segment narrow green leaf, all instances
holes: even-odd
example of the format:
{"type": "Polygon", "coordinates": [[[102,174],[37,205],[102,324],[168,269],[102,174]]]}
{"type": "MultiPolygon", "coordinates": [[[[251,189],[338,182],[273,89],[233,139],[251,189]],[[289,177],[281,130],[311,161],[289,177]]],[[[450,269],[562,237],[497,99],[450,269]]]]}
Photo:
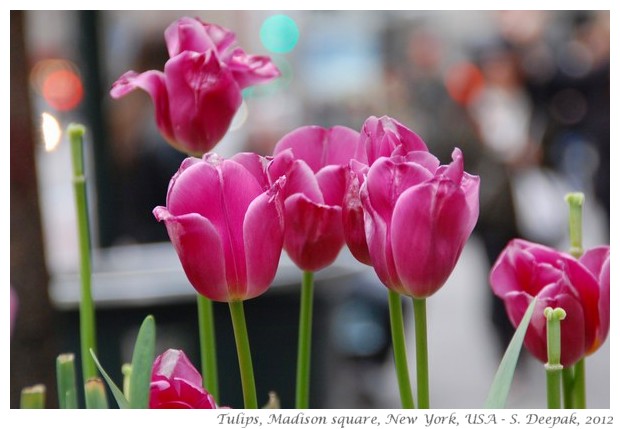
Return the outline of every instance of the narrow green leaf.
{"type": "Polygon", "coordinates": [[[129,401],[131,408],[145,409],[148,408],[152,367],[155,356],[155,321],[153,316],[150,315],[146,317],[141,326],[136,341],[132,357],[129,394],[129,401]]]}
{"type": "Polygon", "coordinates": [[[501,409],[505,407],[520,352],[527,329],[535,307],[536,299],[535,297],[528,307],[501,361],[492,384],[485,403],[484,408],[489,409],[501,409]]]}
{"type": "Polygon", "coordinates": [[[57,389],[58,393],[59,408],[64,409],[78,409],[77,389],[75,365],[75,358],[73,353],[66,353],[58,355],[56,362],[57,389]]]}
{"type": "Polygon", "coordinates": [[[129,402],[128,402],[123,393],[116,385],[103,368],[99,362],[93,350],[91,348],[90,352],[97,367],[106,381],[120,409],[126,409],[130,408],[129,402]]]}

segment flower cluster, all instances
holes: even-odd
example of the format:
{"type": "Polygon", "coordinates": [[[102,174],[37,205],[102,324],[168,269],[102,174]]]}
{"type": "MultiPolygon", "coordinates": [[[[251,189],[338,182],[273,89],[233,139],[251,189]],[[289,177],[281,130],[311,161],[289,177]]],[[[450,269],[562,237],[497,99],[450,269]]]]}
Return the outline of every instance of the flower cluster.
{"type": "MultiPolygon", "coordinates": [[[[153,209],[156,220],[163,222],[185,273],[198,295],[203,376],[181,350],[170,349],[155,358],[155,329],[153,316],[148,316],[138,334],[127,386],[112,389],[119,406],[138,408],[218,408],[217,371],[215,357],[211,301],[229,303],[246,409],[258,407],[243,301],[263,295],[274,281],[283,250],[303,273],[300,310],[296,408],[308,408],[312,306],[313,273],[332,265],[345,245],[359,262],[371,266],[387,289],[395,367],[403,408],[415,407],[409,376],[401,297],[412,297],[416,332],[417,398],[419,408],[430,408],[426,336],[426,299],[435,294],[448,280],[478,220],[480,178],[465,171],[464,154],[454,147],[451,163],[443,164],[432,154],[422,138],[394,118],[369,116],[358,131],[344,126],[301,126],[280,138],[269,157],[247,152],[225,159],[210,151],[225,135],[242,100],[241,89],[276,78],[280,73],[268,57],[249,55],[239,47],[231,30],[193,18],[181,18],[166,28],[165,37],[170,58],[162,71],[127,72],[112,86],[111,95],[117,99],[139,87],[149,93],[155,105],[156,123],[169,144],[189,155],[169,182],[165,205],[153,209]]],[[[526,348],[540,361],[548,363],[548,406],[559,404],[559,381],[557,370],[563,371],[564,398],[567,405],[585,408],[585,381],[577,366],[604,343],[610,330],[610,246],[592,248],[579,257],[516,238],[503,251],[489,274],[493,291],[504,301],[511,322],[522,331],[526,348]]],[[[81,307],[82,353],[87,405],[107,407],[102,381],[94,376],[95,364],[110,383],[95,356],[94,314],[85,314],[93,305],[81,307]]],[[[59,395],[66,409],[77,405],[73,356],[59,360],[59,395]]],[[[498,380],[511,379],[514,369],[505,364],[498,380]]],[[[516,366],[521,340],[516,348],[507,352],[516,366]]],[[[84,129],[70,133],[77,148],[84,129]]],[[[84,296],[90,296],[90,281],[83,279],[84,296]]],[[[76,192],[86,193],[83,180],[76,181],[76,192]]],[[[86,244],[88,231],[85,227],[79,231],[86,244]]],[[[83,246],[81,257],[88,260],[88,246],[83,246]]],[[[14,302],[11,294],[11,323],[14,316],[14,302]]],[[[581,254],[580,242],[573,247],[581,254]]]]}
{"type": "Polygon", "coordinates": [[[370,117],[359,132],[340,126],[327,129],[316,126],[301,127],[284,136],[276,145],[273,156],[264,158],[252,153],[241,153],[227,161],[208,153],[201,159],[187,158],[169,184],[167,207],[157,207],[154,212],[158,220],[163,220],[189,279],[199,293],[216,301],[242,300],[252,298],[264,292],[274,278],[282,247],[297,266],[304,271],[317,271],[332,264],[345,243],[351,243],[351,251],[373,266],[383,284],[399,293],[418,298],[429,297],[443,285],[452,271],[478,217],[479,178],[465,172],[462,152],[455,148],[452,164],[442,166],[418,136],[394,119],[370,117]]]}

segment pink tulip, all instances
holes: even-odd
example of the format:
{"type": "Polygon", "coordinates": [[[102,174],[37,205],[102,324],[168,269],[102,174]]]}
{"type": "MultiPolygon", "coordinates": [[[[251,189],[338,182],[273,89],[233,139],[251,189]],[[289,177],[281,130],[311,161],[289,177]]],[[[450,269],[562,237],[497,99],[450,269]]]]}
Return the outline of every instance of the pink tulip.
{"type": "Polygon", "coordinates": [[[594,352],[605,340],[609,331],[609,246],[604,246],[589,250],[578,260],[567,254],[542,245],[519,239],[511,241],[499,256],[490,273],[490,280],[493,292],[504,301],[508,316],[515,327],[520,322],[530,302],[537,296],[537,302],[524,343],[527,349],[538,359],[543,362],[547,362],[546,339],[546,319],[543,313],[546,307],[562,307],[568,315],[561,323],[561,363],[566,367],[571,366],[585,356],[594,352]]]}
{"type": "Polygon", "coordinates": [[[354,257],[364,264],[371,265],[371,261],[365,234],[363,210],[359,193],[361,186],[368,171],[368,167],[381,157],[389,157],[395,155],[405,155],[410,152],[415,151],[429,152],[427,146],[419,136],[396,120],[387,116],[379,118],[371,116],[363,124],[355,159],[351,160],[347,177],[346,191],[343,206],[343,224],[346,244],[354,257]]]}
{"type": "Polygon", "coordinates": [[[157,219],[165,222],[168,233],[189,281],[199,293],[214,301],[226,302],[250,299],[265,292],[275,277],[283,244],[284,224],[279,193],[285,179],[276,180],[272,186],[268,186],[266,171],[258,168],[248,168],[247,165],[266,165],[257,154],[240,154],[227,161],[214,154],[207,154],[202,159],[187,158],[170,182],[166,207],[155,207],[154,214],[157,219]]]}
{"type": "Polygon", "coordinates": [[[169,349],[157,357],[153,363],[150,390],[149,409],[218,409],[214,398],[202,387],[202,377],[189,360],[182,350],[169,349]]]}
{"type": "Polygon", "coordinates": [[[463,170],[463,159],[460,149],[454,149],[452,164],[440,166],[438,160],[426,151],[411,151],[405,156],[396,155],[389,158],[379,158],[369,169],[367,178],[360,191],[361,200],[364,210],[365,230],[372,264],[380,279],[387,287],[399,293],[420,299],[429,297],[443,285],[453,270],[464,247],[477,221],[479,209],[479,177],[470,175],[463,170]]]}
{"type": "Polygon", "coordinates": [[[267,57],[247,55],[241,48],[236,47],[236,37],[231,31],[215,25],[204,23],[198,19],[181,18],[166,28],[165,35],[170,58],[166,63],[163,71],[150,70],[140,74],[133,71],[126,72],[113,85],[110,93],[113,98],[119,98],[138,88],[148,92],[154,103],[157,126],[164,137],[173,147],[188,154],[201,155],[211,150],[225,135],[235,114],[242,102],[241,90],[248,86],[269,81],[279,75],[279,71],[267,57]]]}
{"type": "Polygon", "coordinates": [[[344,195],[346,178],[346,166],[355,154],[359,135],[354,130],[340,126],[327,129],[316,126],[306,126],[297,129],[286,135],[278,142],[274,150],[274,158],[268,170],[272,179],[285,175],[286,183],[283,192],[285,211],[285,227],[284,248],[293,262],[304,271],[316,271],[326,267],[333,263],[344,244],[344,238],[342,220],[342,203],[344,195]]]}

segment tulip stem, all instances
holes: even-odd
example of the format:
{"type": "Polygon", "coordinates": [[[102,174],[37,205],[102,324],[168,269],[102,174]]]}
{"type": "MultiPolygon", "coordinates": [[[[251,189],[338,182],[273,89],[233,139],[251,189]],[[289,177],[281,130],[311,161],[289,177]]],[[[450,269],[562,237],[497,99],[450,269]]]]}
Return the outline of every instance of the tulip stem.
{"type": "Polygon", "coordinates": [[[245,408],[248,409],[257,409],[258,407],[252,360],[246,322],[244,312],[243,301],[230,301],[229,305],[237,350],[245,408]]]}
{"type": "Polygon", "coordinates": [[[582,215],[584,199],[584,194],[579,192],[574,192],[566,195],[565,199],[569,207],[569,230],[570,246],[569,253],[577,259],[581,257],[583,253],[582,236],[582,215]]]}
{"type": "Polygon", "coordinates": [[[396,374],[400,393],[402,407],[406,409],[411,409],[415,408],[414,400],[412,392],[408,368],[406,346],[402,308],[401,297],[397,292],[388,289],[388,299],[393,350],[396,374]]]}
{"type": "Polygon", "coordinates": [[[416,367],[418,403],[419,409],[426,409],[430,408],[429,380],[428,363],[427,331],[426,314],[426,299],[421,299],[413,298],[414,315],[415,325],[416,359],[416,367]]]}
{"type": "Polygon", "coordinates": [[[83,137],[85,129],[82,125],[71,124],[68,128],[72,157],[73,171],[74,175],[73,179],[76,208],[80,261],[81,294],[79,307],[81,356],[83,380],[85,381],[98,375],[95,363],[90,353],[90,349],[96,352],[95,313],[91,287],[91,264],[89,223],[86,187],[86,179],[84,174],[83,137]]]}
{"type": "Polygon", "coordinates": [[[573,398],[574,382],[573,367],[567,367],[562,369],[562,381],[563,397],[564,409],[574,409],[573,398]]]}
{"type": "Polygon", "coordinates": [[[561,409],[561,381],[563,367],[561,363],[561,330],[560,321],[566,318],[566,313],[561,307],[555,308],[548,307],[543,311],[546,318],[547,334],[547,362],[545,366],[547,382],[547,401],[548,409],[561,409]]]}
{"type": "Polygon", "coordinates": [[[219,404],[219,389],[217,363],[217,355],[214,320],[212,301],[202,295],[198,295],[197,299],[198,311],[199,332],[201,365],[203,380],[203,386],[215,399],[219,404]]]}
{"type": "Polygon", "coordinates": [[[310,374],[311,352],[313,303],[313,291],[314,287],[313,280],[314,276],[312,271],[303,271],[300,307],[300,312],[298,338],[298,352],[296,382],[296,409],[309,409],[310,374]]]}
{"type": "Polygon", "coordinates": [[[574,408],[579,409],[586,409],[586,384],[585,377],[586,379],[585,368],[585,358],[583,358],[574,365],[573,394],[574,408]]]}

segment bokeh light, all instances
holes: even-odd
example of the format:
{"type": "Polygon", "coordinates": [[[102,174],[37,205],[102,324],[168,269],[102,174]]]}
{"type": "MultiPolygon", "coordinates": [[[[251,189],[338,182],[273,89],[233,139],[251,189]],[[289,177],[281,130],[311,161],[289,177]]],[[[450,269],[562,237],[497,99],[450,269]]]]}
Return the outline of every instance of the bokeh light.
{"type": "Polygon", "coordinates": [[[82,100],[84,93],[82,82],[76,66],[69,61],[60,59],[49,59],[40,61],[33,67],[30,77],[31,85],[36,93],[42,96],[49,106],[59,111],[68,111],[74,109],[82,100]]]}
{"type": "Polygon", "coordinates": [[[454,65],[447,70],[444,78],[444,82],[447,91],[451,98],[461,105],[467,105],[472,101],[484,86],[485,82],[481,71],[472,63],[464,61],[454,65]]]}
{"type": "Polygon", "coordinates": [[[52,115],[46,112],[41,114],[42,118],[42,131],[44,144],[46,152],[51,152],[57,148],[60,142],[62,133],[60,125],[57,119],[52,115]]]}
{"type": "Polygon", "coordinates": [[[280,14],[271,16],[264,21],[260,30],[260,38],[265,48],[274,53],[287,53],[293,50],[297,43],[299,38],[299,30],[295,21],[287,15],[280,14]]]}

